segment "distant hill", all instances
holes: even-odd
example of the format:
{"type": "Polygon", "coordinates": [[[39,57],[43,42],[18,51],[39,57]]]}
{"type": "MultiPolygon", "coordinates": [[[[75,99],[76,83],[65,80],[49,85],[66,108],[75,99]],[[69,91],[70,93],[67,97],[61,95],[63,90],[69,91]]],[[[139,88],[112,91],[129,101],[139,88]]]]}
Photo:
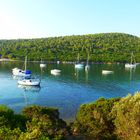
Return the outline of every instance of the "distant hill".
{"type": "Polygon", "coordinates": [[[40,60],[41,58],[45,61],[53,61],[57,60],[64,61],[76,61],[78,53],[80,54],[80,60],[82,61],[86,61],[88,52],[90,55],[90,61],[97,62],[129,62],[130,60],[130,55],[133,51],[137,62],[140,62],[140,39],[139,37],[128,34],[120,33],[101,33],[101,34],[79,35],[68,36],[60,37],[42,38],[38,39],[29,39],[7,40],[0,40],[0,54],[1,58],[6,58],[24,60],[24,58],[27,54],[29,60],[40,60]]]}

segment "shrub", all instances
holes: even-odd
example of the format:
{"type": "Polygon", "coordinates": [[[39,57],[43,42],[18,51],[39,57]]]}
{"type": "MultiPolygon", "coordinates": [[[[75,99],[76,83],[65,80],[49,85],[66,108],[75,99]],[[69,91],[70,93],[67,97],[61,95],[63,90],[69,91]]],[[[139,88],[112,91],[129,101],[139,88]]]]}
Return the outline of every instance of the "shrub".
{"type": "Polygon", "coordinates": [[[62,137],[68,134],[67,127],[66,123],[61,119],[59,117],[59,113],[57,109],[50,108],[37,106],[31,106],[24,108],[24,109],[22,114],[28,118],[28,121],[26,125],[27,127],[27,131],[26,135],[29,135],[35,137],[37,139],[43,136],[51,138],[57,138],[55,137],[64,138],[62,137]],[[32,135],[35,134],[37,135],[32,135]]]}
{"type": "Polygon", "coordinates": [[[118,102],[117,102],[113,108],[111,113],[113,118],[114,118],[114,122],[116,129],[115,131],[118,136],[122,139],[127,140],[140,140],[140,93],[136,93],[135,95],[129,95],[123,98],[118,102]]]}
{"type": "Polygon", "coordinates": [[[85,105],[81,105],[81,106],[76,116],[76,120],[74,124],[73,129],[75,131],[77,131],[77,133],[87,135],[92,136],[97,139],[101,139],[101,138],[105,139],[106,138],[108,139],[114,137],[112,134],[112,133],[114,130],[114,126],[112,120],[112,119],[109,115],[115,102],[119,101],[119,99],[108,99],[100,98],[100,99],[90,104],[85,105]]]}
{"type": "Polygon", "coordinates": [[[1,105],[0,108],[0,127],[3,127],[4,126],[11,129],[14,129],[19,127],[20,129],[24,131],[26,128],[26,124],[25,126],[26,120],[27,119],[23,116],[19,114],[14,114],[13,110],[12,110],[7,107],[3,105],[1,105]]]}

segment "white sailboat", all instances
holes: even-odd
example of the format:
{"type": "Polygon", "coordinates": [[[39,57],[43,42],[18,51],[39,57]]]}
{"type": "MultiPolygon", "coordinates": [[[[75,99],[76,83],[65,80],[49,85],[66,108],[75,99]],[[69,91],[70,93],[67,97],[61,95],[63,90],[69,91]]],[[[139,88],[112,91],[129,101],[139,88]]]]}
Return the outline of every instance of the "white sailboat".
{"type": "Polygon", "coordinates": [[[44,64],[41,58],[40,68],[41,67],[42,68],[46,67],[46,66],[45,62],[44,64]]]}
{"type": "Polygon", "coordinates": [[[131,61],[132,62],[128,63],[125,64],[125,68],[135,68],[136,67],[136,63],[135,58],[133,52],[131,54],[131,61]]]}
{"type": "Polygon", "coordinates": [[[75,63],[75,68],[80,69],[81,69],[85,66],[83,64],[79,62],[80,59],[79,58],[80,57],[78,52],[78,58],[77,57],[78,61],[76,64],[75,63]]]}
{"type": "Polygon", "coordinates": [[[39,79],[29,78],[23,78],[25,79],[18,80],[18,84],[24,86],[40,86],[40,80],[39,79]]]}
{"type": "Polygon", "coordinates": [[[21,77],[19,76],[24,77],[30,77],[31,75],[31,71],[29,70],[27,70],[27,55],[25,58],[25,69],[24,70],[17,68],[12,69],[12,72],[14,76],[18,76],[21,77]]]}

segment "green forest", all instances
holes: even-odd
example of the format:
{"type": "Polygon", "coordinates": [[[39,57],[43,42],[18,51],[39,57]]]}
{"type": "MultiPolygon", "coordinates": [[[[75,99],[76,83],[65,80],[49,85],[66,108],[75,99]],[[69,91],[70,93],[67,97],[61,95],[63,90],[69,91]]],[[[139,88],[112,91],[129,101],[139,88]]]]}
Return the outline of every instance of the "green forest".
{"type": "Polygon", "coordinates": [[[109,99],[99,98],[98,100],[88,104],[84,104],[80,106],[76,115],[75,120],[69,123],[59,118],[59,113],[58,109],[38,106],[28,106],[24,108],[20,114],[15,113],[14,111],[7,107],[2,105],[0,107],[0,139],[3,140],[94,140],[139,140],[140,138],[140,93],[136,93],[133,95],[130,94],[125,97],[121,98],[113,98],[109,99]]]}
{"type": "Polygon", "coordinates": [[[100,34],[78,35],[67,36],[57,37],[42,38],[36,39],[28,39],[6,40],[0,40],[0,57],[2,58],[6,58],[16,60],[24,60],[25,56],[28,55],[28,60],[33,61],[40,61],[41,59],[45,61],[55,61],[59,60],[63,62],[68,61],[76,61],[77,59],[78,53],[80,56],[80,60],[85,62],[89,53],[91,63],[92,62],[108,62],[112,63],[117,62],[122,62],[120,63],[129,62],[130,60],[131,52],[133,52],[135,56],[137,62],[140,62],[140,38],[136,36],[131,35],[122,33],[100,33],[100,34]]]}

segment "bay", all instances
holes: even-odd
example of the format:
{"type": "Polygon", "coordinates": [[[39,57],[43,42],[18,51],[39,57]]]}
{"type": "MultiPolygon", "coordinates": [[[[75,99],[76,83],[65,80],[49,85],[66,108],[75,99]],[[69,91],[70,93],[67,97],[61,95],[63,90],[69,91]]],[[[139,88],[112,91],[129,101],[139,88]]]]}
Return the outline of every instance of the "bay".
{"type": "Polygon", "coordinates": [[[137,65],[136,69],[125,69],[123,64],[116,65],[118,64],[92,64],[89,70],[85,71],[84,69],[78,70],[74,68],[74,64],[49,64],[44,68],[41,69],[39,66],[39,63],[28,62],[27,67],[31,70],[33,75],[41,78],[41,87],[22,87],[17,84],[17,78],[12,76],[12,68],[18,67],[19,68],[24,69],[24,62],[0,62],[0,104],[6,105],[15,111],[15,112],[20,113],[22,109],[26,106],[31,105],[38,105],[58,108],[60,113],[60,117],[66,120],[71,120],[75,118],[75,115],[80,105],[94,101],[101,97],[107,98],[120,97],[126,96],[129,93],[133,94],[137,91],[140,91],[140,65],[137,65]],[[61,75],[57,76],[51,75],[50,70],[56,68],[61,70],[61,75]],[[102,69],[111,70],[115,73],[107,75],[102,75],[102,69]]]}

